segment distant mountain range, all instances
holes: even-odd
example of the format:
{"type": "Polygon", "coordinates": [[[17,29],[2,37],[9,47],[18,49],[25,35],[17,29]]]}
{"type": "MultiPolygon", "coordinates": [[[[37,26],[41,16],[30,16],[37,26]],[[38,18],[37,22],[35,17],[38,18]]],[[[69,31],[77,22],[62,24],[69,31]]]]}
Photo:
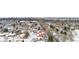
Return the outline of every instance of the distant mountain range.
{"type": "Polygon", "coordinates": [[[0,18],[0,20],[33,20],[31,21],[36,20],[45,20],[49,21],[56,20],[64,20],[62,21],[67,20],[79,20],[79,17],[9,17],[5,18],[0,18]]]}

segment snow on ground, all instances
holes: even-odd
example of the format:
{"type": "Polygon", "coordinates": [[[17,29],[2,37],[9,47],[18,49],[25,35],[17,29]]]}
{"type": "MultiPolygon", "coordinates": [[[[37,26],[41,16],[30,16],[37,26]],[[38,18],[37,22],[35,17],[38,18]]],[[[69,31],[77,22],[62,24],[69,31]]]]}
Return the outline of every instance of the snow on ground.
{"type": "Polygon", "coordinates": [[[30,35],[26,40],[26,41],[31,42],[36,41],[37,36],[36,35],[36,34],[32,32],[28,32],[30,33],[30,35]]]}
{"type": "Polygon", "coordinates": [[[73,40],[76,42],[79,42],[79,30],[75,29],[75,31],[72,31],[73,36],[73,40]]]}
{"type": "Polygon", "coordinates": [[[0,42],[4,42],[5,41],[4,37],[0,37],[0,42]]]}
{"type": "MultiPolygon", "coordinates": [[[[9,40],[11,40],[11,42],[22,42],[23,39],[20,38],[19,35],[16,36],[13,36],[14,34],[11,34],[11,33],[6,33],[8,35],[4,36],[4,34],[0,34],[0,42],[9,42],[9,40]],[[11,36],[11,35],[13,35],[11,36]],[[9,35],[10,35],[10,36],[9,35]],[[8,37],[9,36],[9,37],[8,37]]],[[[25,42],[37,42],[37,36],[36,36],[36,33],[33,32],[29,32],[29,35],[27,39],[24,39],[25,42]]],[[[44,41],[40,41],[40,42],[44,42],[44,41]]],[[[39,42],[39,41],[38,42],[39,42]]]]}
{"type": "MultiPolygon", "coordinates": [[[[0,42],[8,42],[10,40],[13,42],[17,42],[15,41],[19,42],[23,42],[20,40],[24,40],[22,39],[18,36],[12,37],[8,37],[8,39],[5,35],[4,37],[5,34],[9,35],[13,35],[15,34],[7,33],[1,34],[0,32],[0,42]],[[6,40],[5,41],[5,39],[6,39],[6,40]]],[[[39,41],[38,41],[37,40],[37,38],[36,33],[32,32],[29,31],[29,35],[27,39],[24,39],[25,42],[33,42],[39,42],[39,41]]],[[[74,42],[79,42],[79,30],[78,29],[74,29],[76,30],[72,31],[73,38],[74,42]]],[[[40,42],[43,42],[45,41],[41,41],[40,42]]]]}

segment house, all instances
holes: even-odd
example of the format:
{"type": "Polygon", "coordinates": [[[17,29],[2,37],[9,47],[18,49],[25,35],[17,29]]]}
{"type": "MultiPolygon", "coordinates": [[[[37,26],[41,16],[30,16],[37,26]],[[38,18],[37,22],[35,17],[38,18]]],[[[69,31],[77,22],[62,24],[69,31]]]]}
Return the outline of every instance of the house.
{"type": "Polygon", "coordinates": [[[43,31],[37,31],[36,35],[38,40],[43,40],[45,35],[47,34],[43,31]]]}

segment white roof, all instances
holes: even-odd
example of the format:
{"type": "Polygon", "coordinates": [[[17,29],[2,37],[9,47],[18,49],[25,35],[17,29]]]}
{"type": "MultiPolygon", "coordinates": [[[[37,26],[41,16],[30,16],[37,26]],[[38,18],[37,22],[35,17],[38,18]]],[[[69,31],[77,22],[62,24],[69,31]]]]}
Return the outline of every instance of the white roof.
{"type": "Polygon", "coordinates": [[[24,21],[19,21],[22,22],[26,22],[24,21]]]}
{"type": "Polygon", "coordinates": [[[2,34],[1,32],[0,35],[1,36],[5,35],[5,33],[2,34]]]}

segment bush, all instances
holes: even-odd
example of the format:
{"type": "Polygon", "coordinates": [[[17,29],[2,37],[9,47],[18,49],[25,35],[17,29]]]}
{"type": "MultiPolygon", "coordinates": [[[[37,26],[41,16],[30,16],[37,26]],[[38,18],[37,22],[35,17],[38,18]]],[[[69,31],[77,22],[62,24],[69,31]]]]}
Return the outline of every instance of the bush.
{"type": "Polygon", "coordinates": [[[23,33],[19,36],[24,39],[28,38],[29,34],[28,32],[24,32],[26,33],[23,33]]]}
{"type": "Polygon", "coordinates": [[[48,42],[54,42],[53,37],[53,36],[50,31],[47,33],[48,37],[48,42]]]}
{"type": "Polygon", "coordinates": [[[28,32],[24,33],[26,34],[25,37],[26,39],[29,35],[29,33],[28,32]]]}
{"type": "Polygon", "coordinates": [[[53,42],[53,36],[49,35],[48,38],[48,42],[53,42]]]}
{"type": "Polygon", "coordinates": [[[2,31],[4,32],[8,32],[8,29],[6,28],[2,31]]]}
{"type": "Polygon", "coordinates": [[[54,29],[55,27],[52,25],[50,25],[50,28],[54,29]]]}

